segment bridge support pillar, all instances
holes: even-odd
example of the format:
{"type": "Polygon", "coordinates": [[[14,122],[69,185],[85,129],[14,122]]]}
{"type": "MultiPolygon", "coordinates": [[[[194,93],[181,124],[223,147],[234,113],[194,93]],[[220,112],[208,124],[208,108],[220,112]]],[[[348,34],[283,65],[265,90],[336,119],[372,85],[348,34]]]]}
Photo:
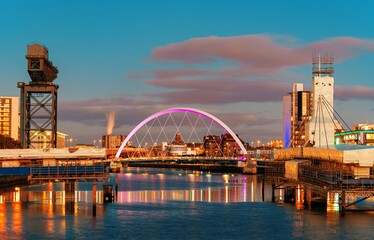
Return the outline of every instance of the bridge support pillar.
{"type": "Polygon", "coordinates": [[[65,184],[65,211],[68,213],[72,214],[74,213],[75,201],[75,182],[71,181],[66,181],[65,184]]]}
{"type": "Polygon", "coordinates": [[[118,174],[116,174],[116,179],[115,194],[115,202],[117,202],[118,198],[118,174]]]}
{"type": "Polygon", "coordinates": [[[311,208],[312,198],[312,191],[309,189],[305,189],[305,205],[307,208],[311,208]]]}
{"type": "Polygon", "coordinates": [[[345,190],[342,190],[339,201],[339,209],[340,215],[344,215],[345,213],[345,190]]]}
{"type": "Polygon", "coordinates": [[[275,184],[272,184],[272,202],[275,202],[275,188],[276,190],[275,184]]]}
{"type": "Polygon", "coordinates": [[[297,185],[295,189],[295,195],[294,197],[295,201],[295,205],[296,209],[302,209],[304,208],[305,198],[304,199],[305,195],[305,191],[302,185],[297,185]]]}
{"type": "Polygon", "coordinates": [[[93,217],[97,216],[96,215],[96,189],[97,187],[95,182],[92,187],[92,196],[93,212],[93,217]]]}
{"type": "Polygon", "coordinates": [[[264,203],[265,199],[265,179],[262,179],[261,184],[261,190],[262,200],[264,203]]]}

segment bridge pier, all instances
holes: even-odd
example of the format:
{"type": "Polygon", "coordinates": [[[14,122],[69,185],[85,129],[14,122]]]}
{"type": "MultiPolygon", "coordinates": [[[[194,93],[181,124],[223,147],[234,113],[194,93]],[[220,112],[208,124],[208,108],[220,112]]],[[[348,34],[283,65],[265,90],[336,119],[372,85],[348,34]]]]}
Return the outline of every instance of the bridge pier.
{"type": "Polygon", "coordinates": [[[303,209],[305,205],[305,191],[303,186],[298,184],[295,188],[295,197],[294,195],[295,202],[295,207],[298,209],[303,209]]]}
{"type": "Polygon", "coordinates": [[[75,201],[75,184],[77,184],[73,181],[66,181],[64,185],[65,189],[65,211],[70,214],[74,213],[75,201]]]}
{"type": "Polygon", "coordinates": [[[312,191],[309,189],[305,189],[305,205],[307,208],[311,208],[312,202],[312,191]]]}
{"type": "Polygon", "coordinates": [[[115,202],[117,202],[118,198],[118,176],[116,173],[116,179],[115,194],[115,202]]]}
{"type": "Polygon", "coordinates": [[[275,188],[276,190],[275,184],[272,184],[272,199],[271,197],[273,203],[274,201],[275,203],[275,188]]]}
{"type": "Polygon", "coordinates": [[[97,187],[95,182],[92,187],[92,196],[93,212],[93,217],[96,217],[96,189],[97,187]]]}
{"type": "Polygon", "coordinates": [[[345,203],[346,201],[345,190],[342,190],[340,199],[339,200],[339,211],[341,215],[344,215],[345,213],[345,207],[346,207],[345,203]]]}

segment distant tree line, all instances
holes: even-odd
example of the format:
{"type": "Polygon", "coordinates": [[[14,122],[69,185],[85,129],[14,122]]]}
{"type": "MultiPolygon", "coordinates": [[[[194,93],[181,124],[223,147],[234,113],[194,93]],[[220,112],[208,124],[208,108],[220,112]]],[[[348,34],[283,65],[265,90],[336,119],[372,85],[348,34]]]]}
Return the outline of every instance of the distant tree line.
{"type": "Polygon", "coordinates": [[[0,134],[0,149],[14,149],[21,148],[21,146],[20,142],[15,140],[12,138],[8,136],[5,136],[0,134]]]}

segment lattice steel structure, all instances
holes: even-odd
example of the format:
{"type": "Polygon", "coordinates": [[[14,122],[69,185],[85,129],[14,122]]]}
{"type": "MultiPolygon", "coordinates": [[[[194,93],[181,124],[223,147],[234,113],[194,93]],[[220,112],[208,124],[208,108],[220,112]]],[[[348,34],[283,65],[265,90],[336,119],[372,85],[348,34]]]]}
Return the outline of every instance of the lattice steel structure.
{"type": "Polygon", "coordinates": [[[312,70],[313,76],[321,76],[319,77],[328,76],[333,77],[334,71],[334,57],[333,53],[327,52],[322,56],[315,53],[313,53],[312,58],[312,70]]]}
{"type": "Polygon", "coordinates": [[[48,58],[48,50],[46,47],[36,44],[28,45],[26,58],[28,61],[28,70],[31,80],[28,85],[19,81],[17,85],[20,90],[21,113],[20,116],[20,140],[23,148],[55,148],[57,139],[57,94],[58,86],[51,82],[57,78],[58,70],[48,58]]]}

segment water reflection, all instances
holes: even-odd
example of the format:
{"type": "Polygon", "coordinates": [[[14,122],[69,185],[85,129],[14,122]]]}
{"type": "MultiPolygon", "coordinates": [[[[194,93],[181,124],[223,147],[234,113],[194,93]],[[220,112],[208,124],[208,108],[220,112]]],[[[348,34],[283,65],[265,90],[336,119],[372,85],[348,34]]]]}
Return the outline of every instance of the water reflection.
{"type": "MultiPolygon", "coordinates": [[[[270,202],[272,198],[271,186],[264,184],[260,176],[207,174],[193,171],[128,169],[129,173],[118,174],[118,193],[114,204],[103,204],[103,184],[98,183],[95,197],[93,197],[93,183],[77,183],[66,193],[64,183],[53,183],[0,190],[0,239],[59,239],[92,238],[101,239],[118,237],[150,239],[164,239],[165,235],[160,234],[160,229],[170,229],[167,236],[171,239],[180,239],[182,233],[185,238],[198,239],[220,238],[229,239],[239,238],[270,239],[274,238],[285,239],[293,238],[300,239],[306,238],[325,239],[343,239],[352,236],[367,240],[374,230],[372,224],[374,213],[347,214],[343,219],[335,212],[329,213],[295,209],[293,206],[283,204],[259,203],[263,201],[270,202]],[[96,197],[96,217],[93,217],[93,201],[96,197]],[[240,202],[258,202],[247,204],[229,204],[240,202]]],[[[304,195],[300,186],[296,193],[295,201],[301,201],[304,195]]],[[[277,189],[275,195],[284,200],[285,189],[277,189]]],[[[112,175],[110,181],[104,184],[116,186],[115,175],[112,175]]],[[[331,195],[332,204],[336,203],[336,195],[331,195]]]]}
{"type": "MultiPolygon", "coordinates": [[[[234,202],[253,202],[257,201],[270,200],[271,192],[271,187],[262,189],[264,186],[257,176],[236,175],[222,174],[224,175],[185,171],[177,171],[173,172],[129,172],[118,175],[118,194],[116,199],[118,203],[178,201],[223,202],[227,203],[234,202]]],[[[63,183],[51,183],[35,186],[29,186],[21,188],[17,187],[10,190],[0,192],[0,203],[11,202],[29,202],[40,203],[50,205],[65,205],[65,212],[76,214],[77,210],[76,203],[92,203],[92,183],[78,183],[73,187],[74,191],[66,191],[63,183]]],[[[100,204],[103,203],[103,187],[98,183],[96,194],[96,203],[100,204]]],[[[114,175],[109,183],[114,185],[114,175]]],[[[47,210],[47,212],[54,211],[53,206],[47,210]]]]}
{"type": "Polygon", "coordinates": [[[262,190],[262,185],[260,180],[255,176],[221,174],[209,174],[197,172],[185,172],[181,171],[168,174],[152,174],[140,172],[138,174],[130,173],[119,175],[119,183],[120,181],[117,203],[125,203],[140,202],[147,203],[152,202],[175,201],[223,202],[227,203],[234,202],[246,202],[263,201],[262,190]]]}
{"type": "Polygon", "coordinates": [[[251,189],[252,185],[248,186],[226,186],[222,188],[213,188],[209,187],[206,189],[175,190],[162,190],[130,191],[122,191],[118,192],[118,203],[144,202],[176,201],[189,201],[212,202],[227,202],[225,203],[234,202],[261,201],[259,195],[256,199],[253,191],[255,190],[251,189]]]}

